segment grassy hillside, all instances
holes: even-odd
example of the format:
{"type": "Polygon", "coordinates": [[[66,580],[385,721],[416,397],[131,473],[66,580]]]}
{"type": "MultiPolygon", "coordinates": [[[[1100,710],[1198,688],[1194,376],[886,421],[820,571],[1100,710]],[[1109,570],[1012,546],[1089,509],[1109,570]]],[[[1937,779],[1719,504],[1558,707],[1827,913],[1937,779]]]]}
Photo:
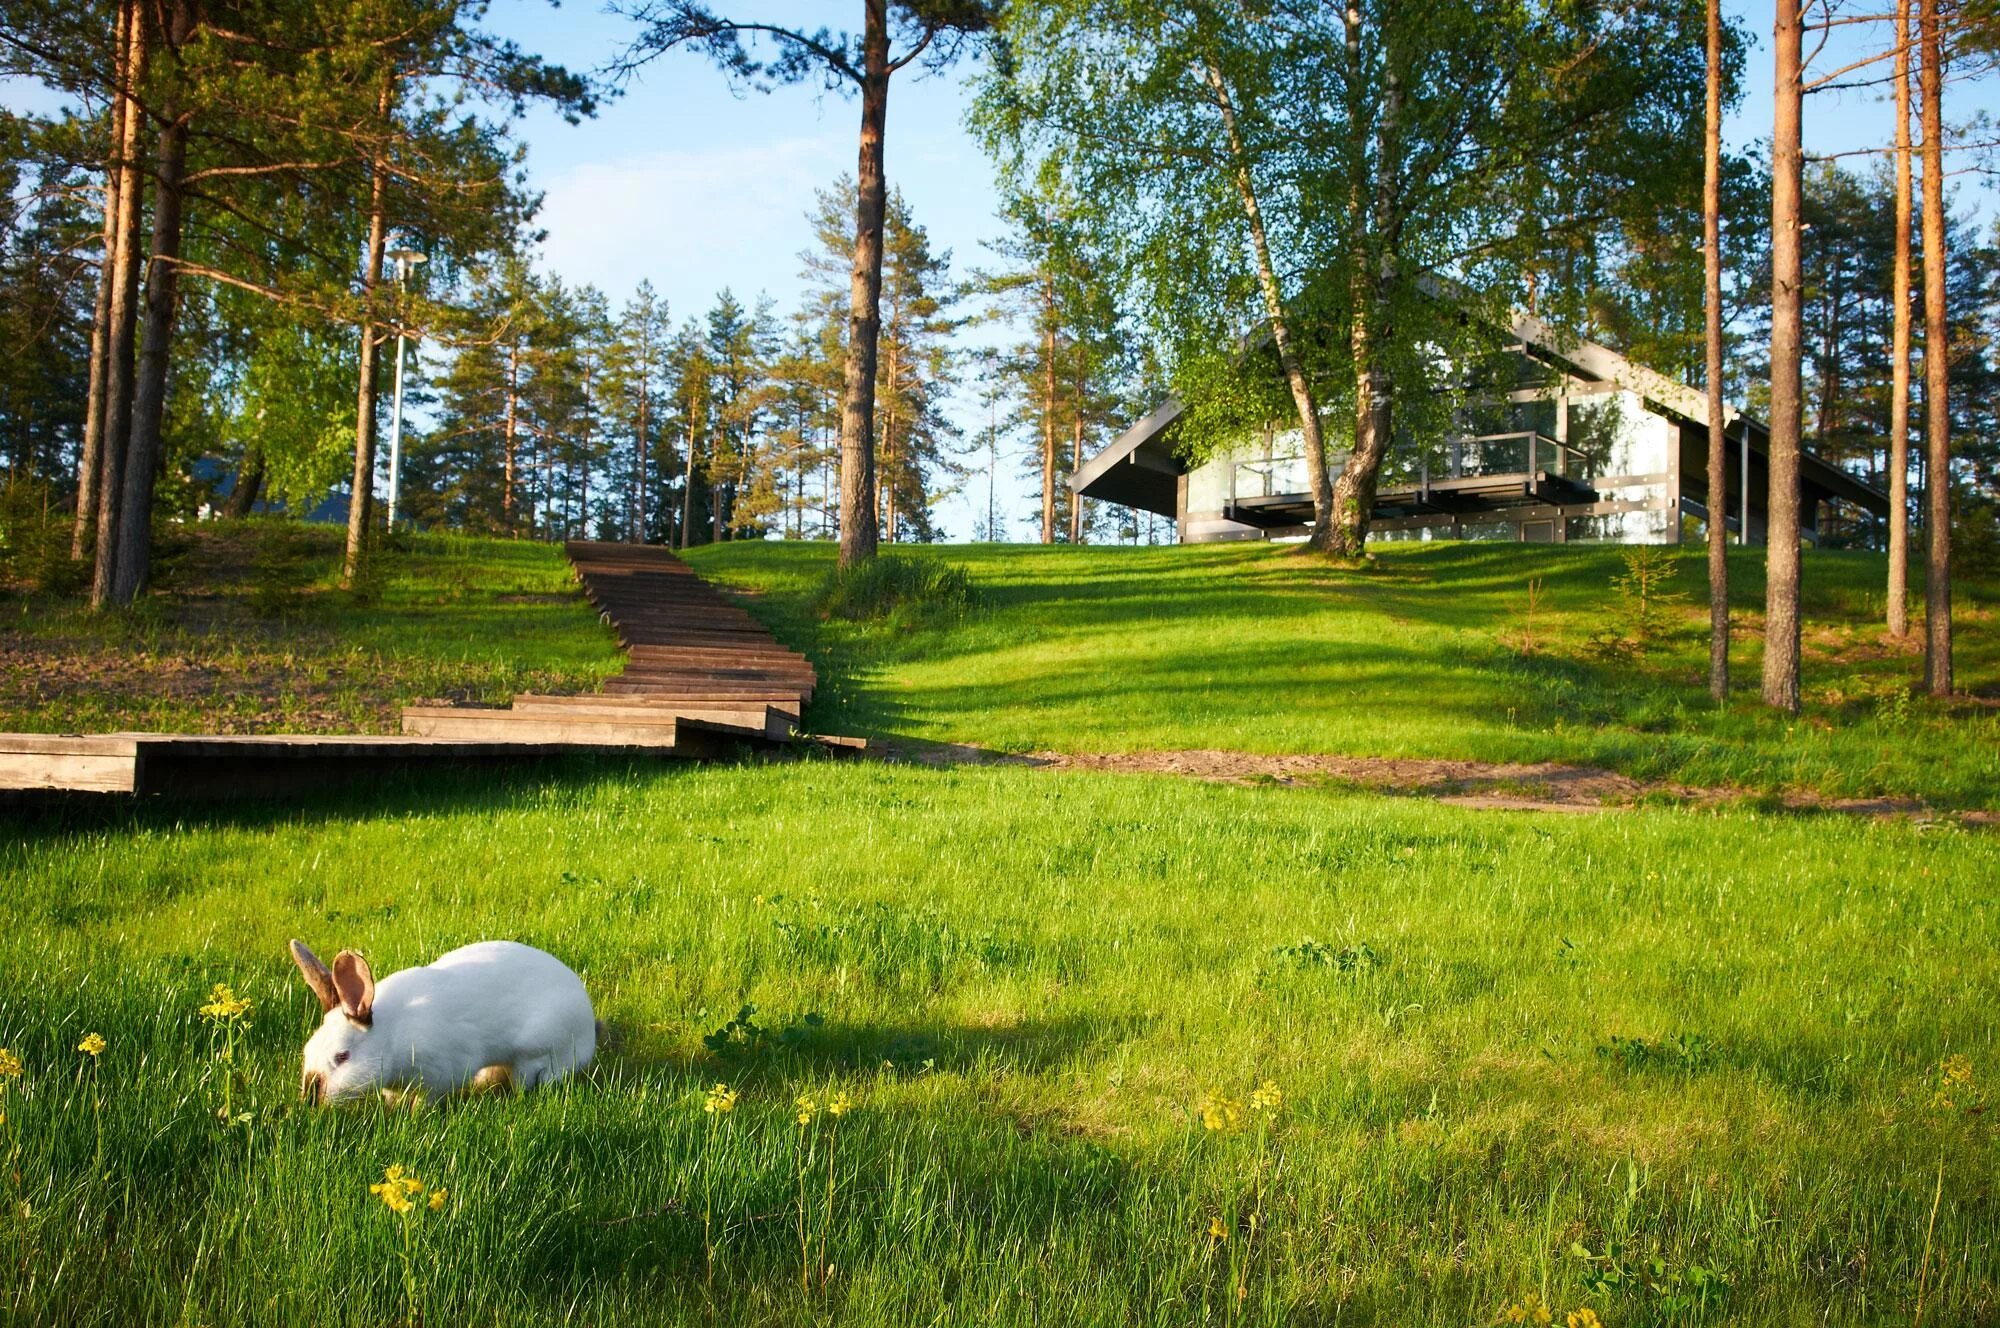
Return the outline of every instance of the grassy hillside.
{"type": "Polygon", "coordinates": [[[622,666],[614,638],[584,601],[560,549],[547,544],[441,535],[402,536],[382,554],[378,572],[353,594],[337,589],[343,531],[274,520],[211,524],[171,534],[158,559],[154,591],[127,615],[92,615],[79,595],[0,594],[0,729],[15,731],[395,732],[403,705],[428,698],[499,705],[521,690],[587,690],[622,666]]]}
{"type": "Polygon", "coordinates": [[[1493,815],[1399,799],[1122,777],[813,763],[788,767],[572,769],[562,778],[423,780],[267,809],[147,808],[37,820],[0,839],[0,1039],[23,1067],[0,1091],[0,1320],[40,1323],[1486,1324],[1542,1302],[1610,1325],[1910,1323],[1966,1324],[2000,1316],[2000,1148],[1992,1105],[2000,839],[1948,829],[1658,810],[1589,817],[1493,815]],[[296,1104],[298,1054],[316,1012],[282,954],[286,937],[365,948],[383,972],[489,935],[547,945],[580,967],[623,1045],[568,1089],[410,1114],[372,1106],[324,1117],[296,1104]],[[448,1196],[402,1229],[367,1187],[401,1164],[448,1196]],[[237,1046],[197,1013],[218,981],[255,1002],[237,1046]],[[742,1094],[731,1114],[705,1115],[702,1095],[720,1081],[742,1094]],[[801,1128],[795,1099],[854,1104],[801,1128]],[[1250,1101],[1267,1080],[1283,1095],[1270,1113],[1250,1101]]]}
{"type": "MultiPolygon", "coordinates": [[[[756,610],[820,665],[824,683],[808,720],[822,730],[965,743],[1008,752],[1188,749],[1597,764],[1649,779],[1840,797],[1905,797],[1945,806],[2000,807],[2000,586],[1961,580],[1958,663],[1963,699],[1941,706],[1911,690],[1922,664],[1916,638],[1892,643],[1880,629],[1882,559],[1867,554],[1809,554],[1806,561],[1806,714],[1786,721],[1756,704],[1762,565],[1754,550],[1731,564],[1740,612],[1735,654],[1739,699],[1720,711],[1706,697],[1705,580],[1697,551],[1672,558],[1670,597],[1649,640],[1632,641],[1637,606],[1613,584],[1625,569],[1617,548],[1463,544],[1383,546],[1371,571],[1342,573],[1265,544],[1138,549],[965,546],[892,552],[964,566],[979,593],[975,610],[942,627],[824,621],[808,605],[833,562],[830,545],[757,542],[698,548],[690,560],[715,579],[755,592],[756,610]]],[[[163,559],[158,592],[126,617],[93,616],[74,598],[22,595],[0,601],[0,727],[19,730],[393,731],[401,705],[428,698],[501,705],[517,690],[587,690],[620,666],[614,640],[579,595],[559,548],[546,544],[449,536],[408,536],[383,556],[380,575],[357,595],[337,590],[339,531],[251,521],[180,534],[163,559]]]]}
{"type": "Polygon", "coordinates": [[[1880,628],[1883,559],[1869,554],[1808,553],[1805,566],[1805,716],[1792,721],[1754,704],[1761,653],[1762,565],[1756,549],[1731,559],[1739,616],[1734,655],[1739,701],[1718,711],[1706,696],[1706,578],[1698,549],[1677,557],[1665,632],[1639,649],[1607,638],[1632,634],[1637,606],[1613,587],[1624,566],[1618,548],[1472,544],[1384,545],[1369,572],[1334,572],[1283,547],[1260,544],[1154,548],[955,547],[899,553],[945,559],[968,568],[984,603],[959,623],[930,631],[815,621],[803,605],[832,562],[829,546],[757,543],[696,549],[691,560],[709,576],[757,591],[781,633],[819,659],[829,683],[811,718],[823,728],[921,737],[1013,750],[1188,748],[1594,763],[1653,778],[1855,797],[1907,795],[1950,805],[2000,806],[2000,586],[1965,580],[1957,603],[1959,684],[1976,698],[1942,705],[1911,693],[1922,667],[1917,638],[1892,643],[1880,628]]]}

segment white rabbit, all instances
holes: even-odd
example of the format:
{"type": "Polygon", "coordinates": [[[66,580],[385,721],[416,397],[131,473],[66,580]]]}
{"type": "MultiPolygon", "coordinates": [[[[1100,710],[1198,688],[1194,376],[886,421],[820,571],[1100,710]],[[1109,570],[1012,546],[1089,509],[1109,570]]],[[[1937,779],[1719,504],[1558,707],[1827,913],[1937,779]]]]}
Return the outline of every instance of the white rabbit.
{"type": "Polygon", "coordinates": [[[479,942],[450,952],[428,965],[395,972],[377,984],[366,960],[355,951],[341,950],[330,971],[301,941],[292,940],[290,954],[326,1014],[304,1051],[302,1097],[327,1106],[380,1092],[385,1096],[408,1091],[439,1097],[472,1087],[512,1085],[523,1090],[553,1081],[591,1062],[599,1038],[591,1003],[580,978],[560,960],[534,947],[507,941],[479,942]]]}

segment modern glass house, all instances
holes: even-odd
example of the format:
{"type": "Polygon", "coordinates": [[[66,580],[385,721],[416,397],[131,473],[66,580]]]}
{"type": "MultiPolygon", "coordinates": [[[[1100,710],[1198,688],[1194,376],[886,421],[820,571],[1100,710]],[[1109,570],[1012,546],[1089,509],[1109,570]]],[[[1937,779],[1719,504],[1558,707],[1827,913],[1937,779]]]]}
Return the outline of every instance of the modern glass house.
{"type": "MultiPolygon", "coordinates": [[[[1385,462],[1371,526],[1371,538],[1676,543],[1686,515],[1707,519],[1707,397],[1596,343],[1567,338],[1534,316],[1519,313],[1496,351],[1468,367],[1465,400],[1446,435],[1422,440],[1399,435],[1385,462]]],[[[1174,517],[1179,542],[1298,537],[1310,533],[1313,502],[1298,429],[1274,426],[1191,467],[1180,455],[1175,432],[1182,405],[1171,397],[1077,470],[1071,484],[1083,496],[1174,517]]],[[[1763,540],[1768,486],[1768,429],[1726,407],[1727,492],[1723,496],[1727,528],[1753,543],[1763,540]]],[[[1801,458],[1801,518],[1807,540],[1815,539],[1823,504],[1845,502],[1886,519],[1888,496],[1810,453],[1801,458]]],[[[1336,475],[1345,460],[1329,439],[1328,467],[1336,475]]]]}

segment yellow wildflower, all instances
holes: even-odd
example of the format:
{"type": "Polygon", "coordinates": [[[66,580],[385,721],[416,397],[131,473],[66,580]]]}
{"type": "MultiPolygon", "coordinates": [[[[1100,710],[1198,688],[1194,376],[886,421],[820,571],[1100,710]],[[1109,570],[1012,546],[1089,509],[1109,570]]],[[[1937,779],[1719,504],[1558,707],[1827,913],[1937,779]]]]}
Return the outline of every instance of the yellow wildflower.
{"type": "Polygon", "coordinates": [[[448,1189],[439,1189],[429,1194],[428,1206],[431,1211],[439,1211],[444,1207],[448,1197],[448,1189]]]}
{"type": "Polygon", "coordinates": [[[383,1204],[393,1212],[399,1215],[409,1212],[413,1206],[412,1202],[404,1193],[400,1185],[382,1182],[370,1186],[370,1192],[380,1198],[383,1204]]]}
{"type": "Polygon", "coordinates": [[[1969,1058],[1962,1054],[1955,1054],[1942,1059],[1938,1072],[1938,1085],[1933,1097],[1933,1106],[1945,1110],[1954,1109],[1962,1097],[1969,1096],[1974,1086],[1973,1066],[1969,1058]]]}
{"type": "Polygon", "coordinates": [[[733,1110],[740,1094],[723,1083],[717,1083],[705,1096],[703,1106],[704,1113],[715,1115],[727,1114],[733,1110]]]}
{"type": "MultiPolygon", "coordinates": [[[[383,1181],[370,1186],[370,1193],[379,1197],[385,1206],[398,1215],[410,1212],[415,1207],[414,1196],[422,1194],[426,1187],[423,1181],[409,1172],[399,1164],[394,1164],[385,1169],[383,1181]]],[[[432,1206],[439,1207],[444,1200],[436,1199],[432,1206]]]]}
{"type": "Polygon", "coordinates": [[[8,1048],[0,1047],[0,1080],[6,1080],[20,1077],[23,1072],[23,1065],[19,1057],[8,1048]]]}
{"type": "Polygon", "coordinates": [[[1254,1111],[1276,1111],[1282,1104],[1284,1094],[1275,1081],[1266,1079],[1251,1095],[1250,1104],[1254,1111]]]}
{"type": "Polygon", "coordinates": [[[1222,1240],[1227,1238],[1228,1234],[1227,1228],[1220,1217],[1213,1217],[1208,1230],[1208,1234],[1212,1240],[1222,1240]]]}
{"type": "Polygon", "coordinates": [[[852,1109],[852,1102],[844,1091],[835,1094],[828,1104],[826,1109],[829,1116],[836,1118],[843,1116],[852,1109]]]}
{"type": "Polygon", "coordinates": [[[1583,1307],[1568,1314],[1565,1320],[1566,1328],[1603,1328],[1602,1322],[1596,1312],[1591,1307],[1583,1307]]]}
{"type": "Polygon", "coordinates": [[[1211,1131],[1224,1131],[1236,1129],[1242,1123],[1243,1113],[1241,1105],[1233,1100],[1211,1096],[1202,1103],[1199,1109],[1200,1117],[1205,1128],[1211,1131]]]}
{"type": "Polygon", "coordinates": [[[1502,1312],[1503,1319],[1510,1324],[1550,1325],[1553,1320],[1552,1312],[1536,1293],[1530,1292],[1521,1301],[1508,1305],[1502,1312]]]}
{"type": "Polygon", "coordinates": [[[796,1101],[797,1112],[796,1121],[801,1126],[809,1125],[816,1116],[818,1108],[813,1098],[809,1095],[801,1095],[796,1101]]]}
{"type": "Polygon", "coordinates": [[[228,1022],[243,1017],[252,1009],[252,1002],[246,998],[239,998],[228,984],[216,983],[212,989],[208,1003],[201,1006],[199,1012],[205,1017],[219,1023],[228,1022]]]}
{"type": "Polygon", "coordinates": [[[77,1046],[77,1050],[93,1058],[98,1057],[107,1046],[105,1039],[96,1032],[91,1032],[85,1036],[77,1046]]]}

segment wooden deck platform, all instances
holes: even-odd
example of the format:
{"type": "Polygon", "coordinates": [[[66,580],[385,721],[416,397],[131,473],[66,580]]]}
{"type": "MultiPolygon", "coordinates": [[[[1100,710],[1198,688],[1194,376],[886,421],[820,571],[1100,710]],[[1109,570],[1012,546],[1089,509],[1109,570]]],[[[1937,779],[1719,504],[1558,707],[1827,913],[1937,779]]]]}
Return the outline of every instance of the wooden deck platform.
{"type": "MultiPolygon", "coordinates": [[[[404,708],[401,735],[0,734],[0,789],[133,794],[258,795],[421,764],[490,764],[586,753],[700,759],[791,741],[818,678],[807,658],[780,645],[758,621],[664,548],[576,541],[565,546],[588,597],[617,632],[629,655],[626,670],[597,694],[568,696],[522,694],[507,708],[418,706],[404,708]]],[[[817,740],[847,751],[866,744],[837,739],[817,740]]]]}

